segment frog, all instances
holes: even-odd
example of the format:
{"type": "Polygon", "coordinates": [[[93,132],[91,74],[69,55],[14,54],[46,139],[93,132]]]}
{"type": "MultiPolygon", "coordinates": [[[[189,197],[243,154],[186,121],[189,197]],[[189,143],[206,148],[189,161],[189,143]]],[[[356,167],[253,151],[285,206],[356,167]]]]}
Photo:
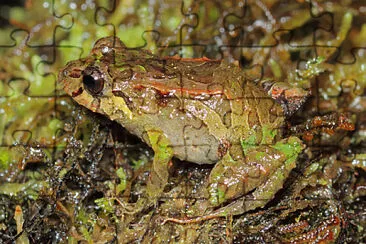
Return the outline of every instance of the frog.
{"type": "Polygon", "coordinates": [[[89,55],[84,58],[68,62],[59,72],[58,81],[64,91],[77,103],[120,124],[127,130],[138,137],[153,149],[154,154],[146,189],[147,197],[138,200],[137,209],[150,207],[157,202],[169,180],[169,166],[172,159],[176,158],[181,163],[187,162],[213,165],[206,188],[208,205],[214,209],[212,213],[195,219],[200,221],[208,218],[242,214],[248,211],[265,206],[283,186],[290,173],[296,166],[296,162],[307,145],[296,135],[286,135],[283,131],[287,120],[300,106],[305,101],[299,100],[295,95],[293,99],[282,95],[292,90],[283,84],[269,79],[259,83],[239,67],[220,60],[201,58],[181,58],[176,56],[160,57],[144,49],[129,48],[116,36],[100,38],[94,45],[89,55]],[[282,96],[278,95],[280,89],[282,96]]]}

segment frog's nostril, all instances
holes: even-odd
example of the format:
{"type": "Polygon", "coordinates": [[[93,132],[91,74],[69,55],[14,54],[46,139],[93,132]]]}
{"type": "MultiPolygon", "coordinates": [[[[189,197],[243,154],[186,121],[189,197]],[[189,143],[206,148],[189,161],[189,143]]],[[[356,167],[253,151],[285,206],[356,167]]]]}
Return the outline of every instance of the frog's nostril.
{"type": "Polygon", "coordinates": [[[65,72],[64,76],[65,75],[67,75],[72,78],[80,78],[81,76],[81,74],[82,70],[78,69],[73,69],[69,72],[65,72]]]}
{"type": "Polygon", "coordinates": [[[72,72],[68,75],[72,78],[80,78],[81,74],[80,73],[72,72]]]}

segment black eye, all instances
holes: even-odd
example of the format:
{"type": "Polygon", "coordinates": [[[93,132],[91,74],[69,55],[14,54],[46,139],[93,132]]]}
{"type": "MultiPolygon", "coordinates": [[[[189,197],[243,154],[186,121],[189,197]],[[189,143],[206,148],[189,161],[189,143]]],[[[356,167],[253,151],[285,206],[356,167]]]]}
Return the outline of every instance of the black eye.
{"type": "Polygon", "coordinates": [[[104,86],[104,82],[105,82],[103,73],[101,73],[97,67],[93,66],[89,66],[82,72],[83,76],[83,82],[85,89],[89,91],[92,95],[97,95],[103,90],[104,86]]]}

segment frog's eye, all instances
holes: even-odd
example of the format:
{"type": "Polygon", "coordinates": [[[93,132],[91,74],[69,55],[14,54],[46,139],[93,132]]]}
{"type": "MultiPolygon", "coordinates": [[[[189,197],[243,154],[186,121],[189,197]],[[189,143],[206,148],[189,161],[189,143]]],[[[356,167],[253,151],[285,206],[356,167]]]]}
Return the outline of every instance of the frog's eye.
{"type": "Polygon", "coordinates": [[[103,73],[101,73],[97,67],[93,66],[89,66],[82,72],[83,76],[83,82],[85,89],[89,91],[92,95],[97,95],[103,90],[104,86],[104,82],[105,82],[103,73]]]}

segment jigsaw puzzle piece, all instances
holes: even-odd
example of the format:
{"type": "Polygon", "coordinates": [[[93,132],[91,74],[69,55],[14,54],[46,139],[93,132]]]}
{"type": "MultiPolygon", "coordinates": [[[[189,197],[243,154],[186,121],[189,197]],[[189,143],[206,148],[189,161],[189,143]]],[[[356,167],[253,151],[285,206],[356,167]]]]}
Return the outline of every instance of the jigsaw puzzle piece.
{"type": "MultiPolygon", "coordinates": [[[[9,86],[14,92],[7,97],[5,103],[0,104],[0,108],[6,112],[2,114],[2,140],[3,144],[11,146],[18,142],[14,141],[13,132],[19,130],[32,132],[32,141],[36,141],[40,144],[54,146],[54,137],[55,130],[62,127],[61,122],[50,115],[54,112],[55,106],[55,97],[45,97],[31,98],[26,95],[30,87],[30,82],[23,79],[16,79],[9,82],[9,86]],[[44,120],[40,119],[42,116],[46,116],[44,120]]],[[[28,139],[23,143],[29,143],[28,139]]]]}
{"type": "Polygon", "coordinates": [[[15,28],[18,27],[18,29],[13,29],[9,36],[12,40],[12,44],[9,45],[16,47],[17,55],[24,55],[24,61],[29,60],[33,53],[37,53],[44,61],[52,62],[56,59],[52,50],[56,44],[54,39],[55,37],[52,33],[58,28],[64,27],[61,25],[70,25],[71,18],[60,19],[61,17],[56,18],[53,14],[52,9],[52,4],[46,1],[46,2],[33,1],[26,4],[24,9],[19,8],[9,12],[13,14],[9,16],[9,21],[15,28]],[[22,42],[14,43],[15,39],[14,34],[18,32],[23,32],[27,33],[27,37],[22,42]],[[46,11],[50,15],[45,14],[46,11]]]}
{"type": "MultiPolygon", "coordinates": [[[[55,54],[53,50],[57,44],[57,40],[62,39],[63,35],[58,35],[58,29],[69,30],[73,25],[73,17],[70,13],[60,14],[56,13],[65,9],[65,4],[61,5],[60,2],[62,1],[55,0],[57,1],[47,2],[33,1],[29,9],[29,14],[37,15],[41,17],[38,19],[34,19],[35,23],[30,23],[33,28],[29,30],[31,35],[26,45],[30,48],[35,48],[42,53],[39,55],[42,56],[43,60],[52,63],[55,61],[55,54]],[[37,13],[39,12],[43,12],[43,14],[37,13]],[[48,13],[48,16],[44,14],[44,13],[48,13]]],[[[70,5],[73,6],[72,2],[70,5]]]]}
{"type": "Polygon", "coordinates": [[[2,73],[0,70],[0,98],[7,98],[11,96],[14,92],[13,88],[9,86],[9,82],[8,79],[6,72],[2,73]]]}
{"type": "Polygon", "coordinates": [[[65,56],[64,63],[69,60],[79,59],[82,56],[86,56],[93,45],[95,41],[102,37],[115,35],[115,29],[114,24],[109,22],[109,19],[112,18],[115,8],[115,1],[110,1],[104,4],[90,1],[88,2],[82,3],[59,1],[57,1],[50,7],[55,18],[59,19],[61,18],[63,25],[54,29],[53,34],[56,38],[55,40],[61,40],[58,45],[52,45],[56,48],[76,48],[76,52],[62,52],[62,57],[65,56]],[[68,22],[62,20],[68,18],[68,22]],[[62,38],[56,39],[59,37],[64,37],[62,38]],[[79,33],[85,33],[82,35],[79,33]]]}
{"type": "Polygon", "coordinates": [[[194,35],[194,31],[197,27],[199,23],[199,18],[198,14],[199,10],[199,2],[192,2],[187,4],[186,1],[181,1],[179,9],[171,5],[162,10],[162,11],[158,18],[158,22],[154,29],[160,33],[160,37],[158,46],[163,47],[161,55],[172,56],[176,55],[182,57],[201,57],[205,51],[206,46],[199,43],[191,42],[189,36],[194,35]],[[171,14],[174,12],[176,14],[171,14]],[[174,19],[174,22],[171,21],[174,19]]]}
{"type": "Polygon", "coordinates": [[[14,130],[12,133],[13,143],[10,145],[21,145],[26,146],[30,145],[31,140],[32,138],[32,132],[28,130],[23,130],[19,129],[21,130],[14,130]]]}
{"type": "Polygon", "coordinates": [[[201,122],[195,121],[196,123],[192,123],[183,127],[183,145],[178,147],[178,151],[182,151],[182,155],[186,155],[180,159],[189,162],[196,162],[198,158],[201,162],[196,163],[208,163],[212,164],[216,162],[217,158],[216,152],[212,150],[217,142],[215,138],[207,132],[207,127],[201,122]],[[208,162],[203,162],[202,159],[204,159],[208,162]]]}
{"type": "Polygon", "coordinates": [[[161,54],[161,50],[162,51],[167,47],[158,46],[159,41],[160,37],[160,33],[158,31],[154,30],[147,30],[142,33],[142,36],[141,36],[145,44],[137,48],[146,48],[152,52],[153,53],[158,53],[158,49],[159,51],[159,55],[163,56],[163,54],[161,54]]]}
{"type": "Polygon", "coordinates": [[[9,36],[11,40],[8,45],[0,45],[0,49],[4,56],[11,56],[13,59],[5,59],[2,65],[2,69],[7,75],[7,77],[18,77],[20,72],[19,67],[25,60],[29,60],[29,54],[25,52],[27,42],[29,38],[29,32],[22,30],[13,30],[9,36]]]}
{"type": "Polygon", "coordinates": [[[17,97],[22,96],[25,90],[29,88],[29,83],[22,79],[13,79],[7,83],[9,88],[8,93],[4,100],[0,104],[0,111],[1,109],[0,118],[0,139],[2,147],[10,147],[14,143],[12,135],[13,131],[19,128],[18,124],[14,124],[14,119],[17,115],[17,110],[15,110],[15,106],[10,105],[16,102],[17,104],[21,103],[17,101],[17,97]]]}
{"type": "Polygon", "coordinates": [[[4,82],[8,82],[15,77],[22,76],[22,79],[28,80],[32,87],[28,87],[25,91],[30,96],[32,92],[37,89],[40,90],[38,95],[43,95],[54,96],[54,92],[53,94],[55,84],[54,79],[46,79],[38,74],[36,70],[39,63],[44,61],[41,56],[41,52],[37,52],[45,46],[36,46],[32,47],[29,42],[35,35],[35,31],[33,30],[30,31],[25,29],[24,30],[18,29],[20,30],[13,30],[10,35],[12,42],[10,45],[0,46],[0,49],[3,49],[5,55],[12,57],[8,59],[4,58],[3,72],[5,76],[4,78],[4,82]],[[34,86],[36,89],[33,89],[34,86]]]}
{"type": "Polygon", "coordinates": [[[308,105],[318,109],[318,112],[323,114],[331,112],[342,111],[347,112],[347,111],[359,113],[366,107],[362,104],[363,98],[362,92],[365,88],[365,84],[362,80],[364,75],[362,71],[362,67],[364,62],[364,58],[360,57],[355,63],[349,64],[335,63],[328,68],[332,73],[325,73],[315,80],[317,89],[313,91],[314,101],[308,105]]]}

